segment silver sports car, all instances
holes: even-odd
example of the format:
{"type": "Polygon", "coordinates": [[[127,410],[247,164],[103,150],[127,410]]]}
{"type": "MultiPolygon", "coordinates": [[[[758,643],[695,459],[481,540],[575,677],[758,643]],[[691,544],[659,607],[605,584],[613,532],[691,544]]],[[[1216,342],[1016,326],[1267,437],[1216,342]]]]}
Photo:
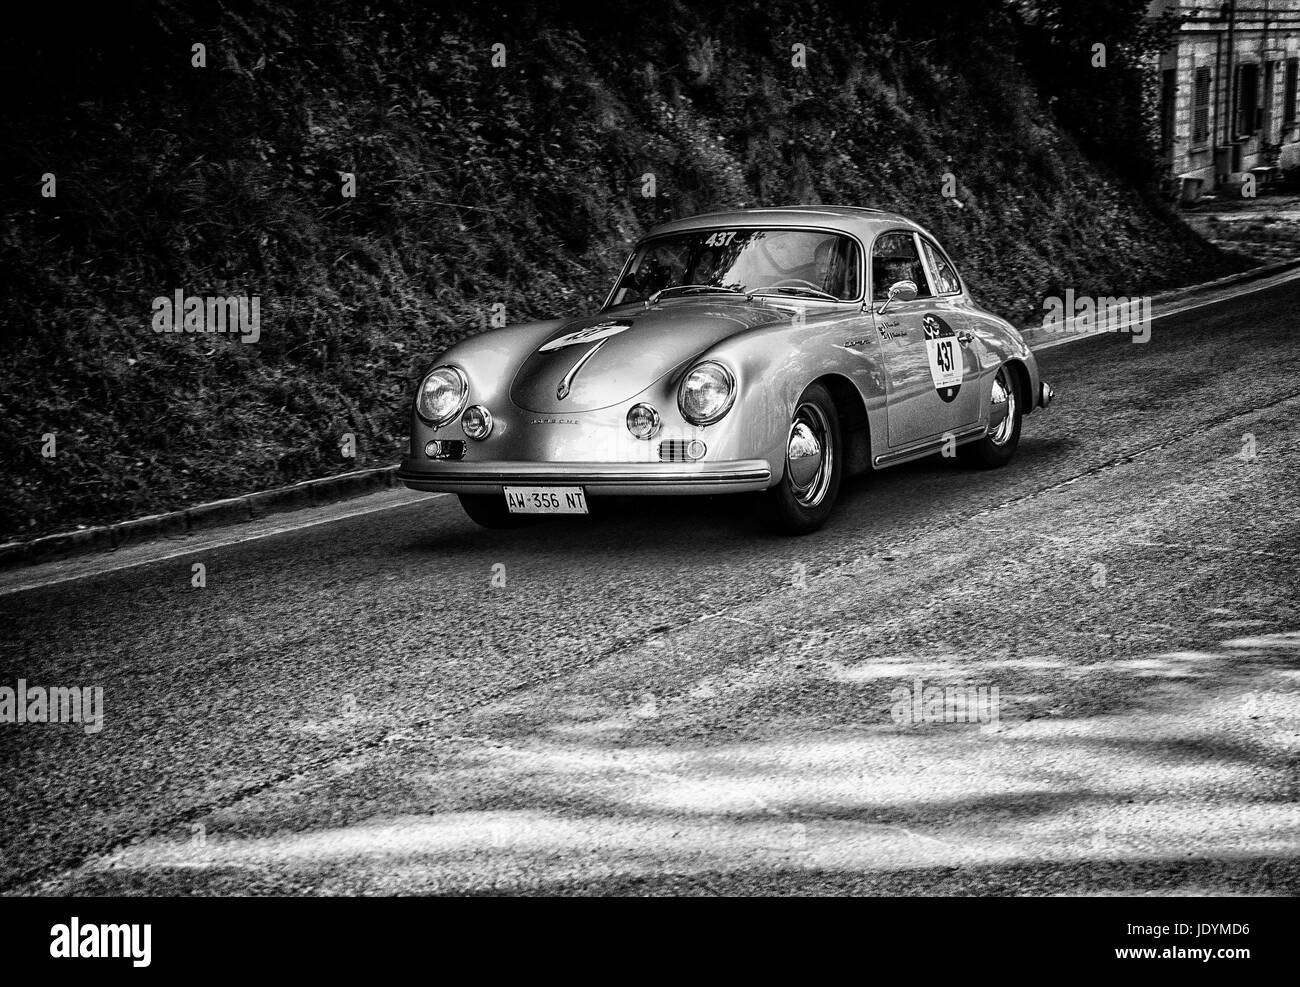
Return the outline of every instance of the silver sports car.
{"type": "Polygon", "coordinates": [[[638,241],[603,306],[593,315],[489,330],[447,349],[420,382],[414,403],[410,449],[398,476],[411,489],[456,492],[471,519],[490,527],[513,526],[540,514],[586,514],[591,499],[612,495],[679,495],[763,491],[764,517],[781,532],[806,533],[822,525],[833,508],[843,477],[941,452],[981,468],[1008,463],[1018,444],[1023,416],[1053,397],[1023,339],[1013,325],[977,306],[948,255],[924,229],[899,215],[868,208],[804,206],[713,213],[662,225],[638,241]]]}

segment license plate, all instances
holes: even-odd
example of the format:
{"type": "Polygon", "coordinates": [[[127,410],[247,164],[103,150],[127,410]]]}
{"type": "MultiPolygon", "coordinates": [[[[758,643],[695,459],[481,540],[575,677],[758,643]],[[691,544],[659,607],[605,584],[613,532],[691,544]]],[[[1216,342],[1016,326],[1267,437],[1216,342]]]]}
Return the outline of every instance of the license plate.
{"type": "Polygon", "coordinates": [[[587,514],[588,510],[583,487],[526,486],[505,486],[504,490],[508,511],[514,514],[587,514]]]}

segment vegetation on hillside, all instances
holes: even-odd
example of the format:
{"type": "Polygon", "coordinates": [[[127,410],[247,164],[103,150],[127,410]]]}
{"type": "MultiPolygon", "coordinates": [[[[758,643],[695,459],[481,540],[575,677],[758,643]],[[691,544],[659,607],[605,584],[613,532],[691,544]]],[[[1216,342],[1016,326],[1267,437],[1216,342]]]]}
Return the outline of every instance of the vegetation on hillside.
{"type": "Polygon", "coordinates": [[[0,536],[17,537],[147,513],[400,458],[413,380],[447,343],[484,326],[498,304],[509,321],[577,313],[601,300],[631,241],[656,221],[713,208],[809,202],[876,205],[912,215],[941,238],[985,305],[1025,323],[1040,317],[1042,297],[1064,291],[1132,296],[1229,272],[1243,264],[1201,241],[1145,189],[1140,66],[1120,50],[1145,27],[1133,0],[1108,0],[1107,38],[1118,35],[1117,57],[1105,70],[1088,67],[1090,23],[1051,14],[1068,6],[971,0],[946,8],[843,0],[516,4],[436,5],[421,0],[218,3],[207,0],[140,0],[74,15],[48,3],[19,14],[2,49],[4,79],[0,254],[7,294],[0,346],[0,432],[10,456],[0,489],[0,536]],[[151,299],[176,292],[260,296],[261,339],[152,332],[151,299]],[[339,454],[342,434],[356,435],[356,459],[339,454]],[[1109,111],[1116,144],[1101,166],[1109,111]],[[40,195],[45,173],[56,175],[57,196],[40,195]],[[57,456],[40,455],[45,434],[55,433],[57,456]],[[356,198],[342,195],[344,174],[356,175],[356,198]],[[956,178],[957,196],[942,196],[945,173],[956,178]],[[194,67],[194,44],[205,46],[206,66],[194,67]]]}

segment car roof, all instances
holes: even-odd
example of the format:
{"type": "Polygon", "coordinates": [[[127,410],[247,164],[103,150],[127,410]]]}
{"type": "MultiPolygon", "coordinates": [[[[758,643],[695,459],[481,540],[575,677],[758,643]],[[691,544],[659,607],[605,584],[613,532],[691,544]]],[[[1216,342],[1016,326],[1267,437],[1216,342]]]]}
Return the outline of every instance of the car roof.
{"type": "Polygon", "coordinates": [[[825,205],[799,205],[719,211],[693,216],[662,224],[650,230],[647,236],[732,225],[761,226],[810,226],[854,234],[860,237],[869,237],[886,228],[905,228],[925,232],[918,224],[897,213],[868,207],[825,205]]]}

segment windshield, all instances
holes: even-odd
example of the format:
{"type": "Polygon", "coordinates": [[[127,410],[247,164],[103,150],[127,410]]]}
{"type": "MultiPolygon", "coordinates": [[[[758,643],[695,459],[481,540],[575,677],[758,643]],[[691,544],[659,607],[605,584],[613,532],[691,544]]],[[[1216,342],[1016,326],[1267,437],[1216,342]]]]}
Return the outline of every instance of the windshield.
{"type": "Polygon", "coordinates": [[[657,294],[682,296],[727,291],[829,300],[853,300],[859,296],[859,263],[857,242],[842,234],[804,230],[743,228],[698,230],[655,238],[638,245],[628,270],[616,287],[611,305],[647,300],[657,294]]]}

